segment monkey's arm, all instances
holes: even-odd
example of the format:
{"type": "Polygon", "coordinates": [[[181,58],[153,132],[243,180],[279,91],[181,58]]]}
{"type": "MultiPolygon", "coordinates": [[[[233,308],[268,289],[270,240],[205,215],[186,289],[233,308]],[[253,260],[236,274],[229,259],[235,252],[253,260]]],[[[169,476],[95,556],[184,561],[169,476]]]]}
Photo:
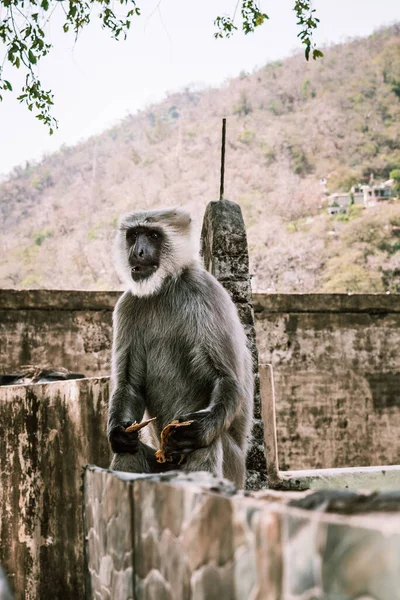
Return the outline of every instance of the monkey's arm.
{"type": "Polygon", "coordinates": [[[233,332],[225,331],[216,329],[205,350],[207,353],[209,362],[213,365],[215,374],[209,405],[198,411],[177,416],[179,422],[188,421],[194,422],[190,425],[176,429],[168,443],[169,449],[176,449],[184,452],[190,452],[198,448],[209,446],[222,432],[228,429],[240,409],[240,405],[243,400],[242,384],[238,375],[239,370],[237,362],[236,342],[233,332]]]}
{"type": "Polygon", "coordinates": [[[125,452],[136,453],[138,448],[138,431],[126,433],[125,429],[135,421],[139,423],[143,417],[145,409],[145,400],[143,392],[144,387],[142,382],[144,371],[143,365],[144,355],[140,350],[139,339],[133,351],[132,338],[127,336],[128,326],[123,314],[121,315],[121,307],[117,306],[114,318],[114,335],[112,357],[112,391],[109,403],[107,431],[112,449],[116,454],[125,452]],[[132,352],[136,353],[131,357],[132,352]]]}
{"type": "Polygon", "coordinates": [[[209,407],[195,412],[187,413],[178,417],[179,422],[189,421],[193,421],[190,425],[175,430],[168,440],[167,447],[169,452],[176,450],[185,453],[201,448],[209,446],[222,432],[228,429],[238,411],[241,397],[238,384],[233,377],[227,376],[219,376],[215,383],[209,407]]]}

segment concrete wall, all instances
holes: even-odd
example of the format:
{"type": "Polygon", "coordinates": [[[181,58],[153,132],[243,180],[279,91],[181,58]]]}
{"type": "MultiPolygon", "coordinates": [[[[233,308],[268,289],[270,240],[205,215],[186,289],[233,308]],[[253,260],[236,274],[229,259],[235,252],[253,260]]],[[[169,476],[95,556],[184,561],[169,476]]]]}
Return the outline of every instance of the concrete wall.
{"type": "Polygon", "coordinates": [[[110,459],[105,429],[109,383],[108,379],[94,379],[25,386],[12,386],[0,388],[0,471],[1,475],[0,496],[0,559],[17,600],[55,599],[76,600],[83,597],[84,577],[81,475],[83,466],[90,462],[107,467],[110,459]]]}
{"type": "Polygon", "coordinates": [[[89,376],[109,375],[110,365],[110,351],[112,339],[112,311],[120,292],[99,292],[43,290],[18,291],[14,290],[0,290],[0,371],[5,372],[23,364],[48,364],[52,366],[63,366],[75,372],[82,372],[89,376]]]}
{"type": "Polygon", "coordinates": [[[256,295],[254,301],[258,349],[261,361],[270,363],[274,366],[280,463],[281,469],[298,469],[400,464],[400,305],[400,295],[322,295],[256,295]]]}
{"type": "MultiPolygon", "coordinates": [[[[115,474],[95,468],[88,468],[84,480],[85,526],[88,581],[87,597],[91,599],[180,600],[291,600],[317,599],[332,600],[400,600],[400,514],[346,516],[306,510],[287,505],[287,501],[271,494],[248,497],[235,493],[231,486],[206,474],[191,476],[136,476],[132,474],[115,474]]],[[[299,502],[310,506],[316,501],[310,497],[299,502]]],[[[347,501],[342,498],[338,504],[343,508],[347,501]]]]}
{"type": "MultiPolygon", "coordinates": [[[[279,454],[282,468],[294,469],[400,464],[400,303],[398,295],[258,295],[253,296],[258,349],[261,361],[273,363],[276,383],[279,454]]],[[[49,363],[62,366],[91,375],[109,375],[112,310],[119,292],[12,291],[0,290],[0,363],[3,371],[25,362],[49,363]]]]}

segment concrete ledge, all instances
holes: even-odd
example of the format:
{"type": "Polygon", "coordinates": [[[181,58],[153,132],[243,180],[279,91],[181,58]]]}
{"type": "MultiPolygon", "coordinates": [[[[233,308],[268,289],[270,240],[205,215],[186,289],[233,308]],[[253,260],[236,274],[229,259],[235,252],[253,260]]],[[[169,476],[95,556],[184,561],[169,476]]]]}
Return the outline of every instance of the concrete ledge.
{"type": "Polygon", "coordinates": [[[389,491],[400,490],[400,465],[396,466],[327,469],[305,470],[280,472],[281,482],[274,486],[278,489],[293,490],[340,489],[356,490],[389,491]]]}
{"type": "Polygon", "coordinates": [[[400,313],[400,294],[261,294],[257,293],[253,295],[253,301],[254,311],[256,318],[265,318],[265,313],[361,313],[365,312],[371,314],[400,313]]]}
{"type": "MultiPolygon", "coordinates": [[[[369,312],[376,315],[382,312],[400,312],[400,294],[267,294],[257,293],[252,295],[255,313],[259,314],[263,312],[323,312],[369,312]]],[[[25,290],[3,289],[0,292],[0,309],[15,310],[40,309],[76,310],[112,310],[122,291],[50,290],[25,290]]]]}
{"type": "MultiPolygon", "coordinates": [[[[174,480],[174,473],[168,477],[125,475],[89,466],[84,475],[85,528],[88,583],[87,597],[92,599],[123,598],[170,600],[299,600],[315,598],[327,600],[373,598],[377,600],[400,600],[400,514],[387,513],[381,518],[375,514],[347,516],[289,506],[281,494],[269,492],[249,496],[234,493],[229,485],[206,474],[198,473],[174,480]]],[[[288,500],[293,500],[293,493],[288,493],[288,500]]]]}
{"type": "Polygon", "coordinates": [[[123,291],[106,291],[102,292],[81,290],[77,291],[73,290],[24,290],[2,289],[0,292],[0,310],[27,310],[31,309],[42,310],[93,310],[112,310],[123,291]]]}

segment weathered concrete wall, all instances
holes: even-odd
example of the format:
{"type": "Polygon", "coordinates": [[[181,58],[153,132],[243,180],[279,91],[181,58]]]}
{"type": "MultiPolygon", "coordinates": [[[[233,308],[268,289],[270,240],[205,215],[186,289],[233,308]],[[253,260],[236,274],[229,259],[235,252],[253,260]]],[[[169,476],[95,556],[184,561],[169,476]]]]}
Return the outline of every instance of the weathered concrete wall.
{"type": "Polygon", "coordinates": [[[266,485],[267,478],[264,448],[263,423],[261,416],[260,383],[258,369],[258,358],[252,301],[249,261],[246,231],[240,206],[227,200],[220,200],[208,204],[205,212],[201,237],[202,246],[201,251],[205,268],[219,280],[231,296],[235,304],[246,332],[249,347],[252,353],[254,377],[254,422],[251,445],[247,460],[247,488],[258,489],[266,485]]]}
{"type": "MultiPolygon", "coordinates": [[[[393,464],[400,463],[400,345],[400,295],[260,295],[253,295],[258,349],[261,361],[273,363],[276,383],[278,422],[278,441],[282,467],[289,469],[319,468],[393,464]]],[[[3,371],[25,362],[52,363],[92,375],[109,374],[112,310],[120,292],[12,291],[0,290],[0,362],[3,371]]]]}
{"type": "Polygon", "coordinates": [[[110,459],[105,429],[109,383],[108,379],[93,379],[27,386],[13,386],[0,388],[0,471],[1,475],[0,498],[0,559],[15,594],[16,600],[51,599],[58,598],[76,600],[83,597],[84,583],[81,473],[83,466],[90,462],[106,467],[110,459]]]}
{"type": "Polygon", "coordinates": [[[399,295],[255,295],[254,300],[258,348],[261,362],[271,363],[274,367],[280,467],[293,470],[298,469],[400,464],[400,299],[399,295]]]}
{"type": "Polygon", "coordinates": [[[248,497],[233,493],[232,487],[206,474],[191,476],[137,476],[130,474],[115,474],[95,468],[88,468],[84,480],[85,524],[88,573],[88,598],[99,600],[113,598],[144,600],[301,600],[309,599],[339,600],[400,600],[400,513],[347,516],[306,510],[290,506],[278,496],[270,493],[248,497]]]}
{"type": "Polygon", "coordinates": [[[62,366],[76,372],[80,372],[90,376],[109,375],[110,367],[110,351],[112,339],[112,310],[121,292],[99,292],[43,290],[18,291],[14,290],[0,290],[0,372],[10,371],[15,367],[26,364],[48,364],[52,366],[62,366]]]}

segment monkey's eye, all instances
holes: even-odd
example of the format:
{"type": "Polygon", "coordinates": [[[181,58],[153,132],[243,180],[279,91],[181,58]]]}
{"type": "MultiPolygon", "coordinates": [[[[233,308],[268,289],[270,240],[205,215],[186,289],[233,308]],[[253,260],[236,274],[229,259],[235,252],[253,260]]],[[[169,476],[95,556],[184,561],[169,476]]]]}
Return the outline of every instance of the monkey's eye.
{"type": "Polygon", "coordinates": [[[149,236],[151,239],[155,240],[159,239],[160,235],[158,232],[153,231],[153,232],[150,233],[149,236]]]}
{"type": "Polygon", "coordinates": [[[133,230],[128,230],[126,234],[126,238],[128,242],[129,243],[131,244],[135,242],[137,237],[137,233],[133,230]]]}

